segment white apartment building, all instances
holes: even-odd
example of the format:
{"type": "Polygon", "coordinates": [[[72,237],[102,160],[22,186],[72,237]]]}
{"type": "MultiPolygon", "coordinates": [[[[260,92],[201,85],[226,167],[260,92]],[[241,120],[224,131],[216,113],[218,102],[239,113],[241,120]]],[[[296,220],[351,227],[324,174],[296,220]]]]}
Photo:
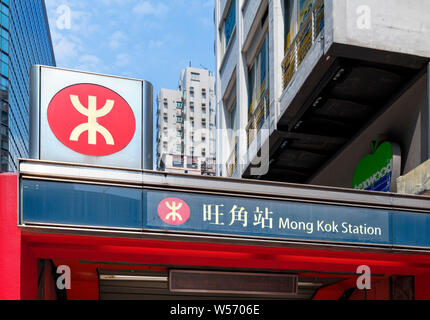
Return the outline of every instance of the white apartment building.
{"type": "Polygon", "coordinates": [[[200,175],[215,175],[216,171],[215,132],[215,108],[214,77],[208,70],[189,67],[181,71],[178,90],[161,89],[158,98],[157,143],[157,168],[162,171],[200,175]]]}
{"type": "Polygon", "coordinates": [[[401,175],[405,175],[430,159],[430,128],[428,118],[430,111],[429,67],[430,55],[430,1],[424,0],[216,0],[215,14],[216,36],[215,50],[216,58],[217,131],[217,174],[226,177],[248,178],[351,188],[354,171],[362,158],[371,153],[370,143],[375,140],[396,142],[402,150],[401,175]]]}

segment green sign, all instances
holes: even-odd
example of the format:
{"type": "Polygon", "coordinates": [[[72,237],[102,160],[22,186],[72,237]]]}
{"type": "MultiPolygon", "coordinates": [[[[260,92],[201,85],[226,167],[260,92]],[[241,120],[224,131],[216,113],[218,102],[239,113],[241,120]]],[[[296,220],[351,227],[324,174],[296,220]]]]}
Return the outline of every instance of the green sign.
{"type": "Polygon", "coordinates": [[[372,150],[372,154],[368,155],[359,162],[353,177],[353,185],[354,189],[359,190],[377,191],[384,192],[389,192],[392,181],[394,181],[393,171],[394,165],[394,157],[398,148],[396,145],[389,142],[386,142],[377,147],[377,142],[371,144],[372,150]]]}

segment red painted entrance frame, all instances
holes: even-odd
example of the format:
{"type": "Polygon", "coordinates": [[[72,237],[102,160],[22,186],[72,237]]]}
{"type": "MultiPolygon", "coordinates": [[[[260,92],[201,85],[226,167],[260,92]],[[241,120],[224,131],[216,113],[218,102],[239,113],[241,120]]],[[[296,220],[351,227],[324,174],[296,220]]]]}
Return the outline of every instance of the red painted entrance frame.
{"type": "MultiPolygon", "coordinates": [[[[72,271],[72,289],[66,293],[69,299],[99,299],[98,287],[97,268],[128,268],[127,264],[136,266],[135,269],[156,269],[161,267],[147,267],[138,265],[215,267],[226,268],[252,268],[270,270],[302,270],[302,274],[313,274],[317,271],[331,274],[354,273],[359,265],[368,265],[373,273],[387,276],[396,275],[412,275],[416,276],[415,287],[415,299],[430,299],[430,255],[423,254],[404,254],[374,253],[342,250],[317,250],[294,248],[282,248],[206,243],[148,240],[48,234],[26,233],[17,227],[17,174],[2,174],[0,178],[0,299],[20,300],[37,299],[37,259],[52,259],[57,264],[68,264],[72,271]]],[[[345,290],[354,286],[357,276],[346,276],[346,281],[320,290],[314,299],[338,299],[345,290]]],[[[379,299],[384,297],[374,296],[379,299]]]]}

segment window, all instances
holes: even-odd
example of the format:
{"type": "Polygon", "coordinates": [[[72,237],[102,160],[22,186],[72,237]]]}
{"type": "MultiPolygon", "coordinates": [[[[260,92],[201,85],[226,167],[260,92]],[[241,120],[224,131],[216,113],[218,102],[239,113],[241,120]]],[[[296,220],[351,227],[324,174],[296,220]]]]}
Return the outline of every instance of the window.
{"type": "Polygon", "coordinates": [[[313,6],[316,0],[284,0],[284,6],[285,10],[284,15],[285,24],[284,22],[285,30],[284,29],[285,36],[285,52],[289,49],[296,35],[311,12],[313,6]]]}
{"type": "Polygon", "coordinates": [[[298,21],[299,31],[300,29],[309,15],[312,11],[312,8],[314,4],[315,0],[301,0],[299,4],[298,13],[298,21]]]}
{"type": "Polygon", "coordinates": [[[194,97],[194,87],[190,87],[190,95],[193,99],[194,97]]]}
{"type": "Polygon", "coordinates": [[[268,79],[269,71],[269,64],[268,57],[269,59],[268,48],[268,35],[266,35],[262,46],[259,51],[248,72],[248,106],[249,116],[252,116],[258,106],[261,99],[269,88],[269,83],[268,79]]]}
{"type": "Polygon", "coordinates": [[[192,169],[197,169],[198,167],[198,158],[196,157],[188,157],[187,162],[187,168],[192,169]]]}
{"type": "Polygon", "coordinates": [[[177,107],[178,108],[182,108],[183,105],[182,102],[179,101],[176,103],[177,107]]]}
{"type": "Polygon", "coordinates": [[[183,148],[182,144],[177,144],[177,148],[176,146],[177,151],[182,152],[183,148]]]}
{"type": "Polygon", "coordinates": [[[181,117],[176,117],[176,122],[178,123],[182,123],[183,122],[183,118],[181,117]]]}
{"type": "Polygon", "coordinates": [[[206,119],[202,119],[202,128],[206,128],[206,119]]]}
{"type": "Polygon", "coordinates": [[[285,29],[284,31],[285,35],[285,51],[287,51],[292,43],[296,33],[296,16],[294,11],[295,4],[295,0],[284,0],[284,4],[285,12],[284,14],[285,18],[284,17],[285,23],[284,22],[285,29]]]}
{"type": "Polygon", "coordinates": [[[9,53],[9,34],[7,30],[3,28],[1,28],[1,48],[4,52],[9,53]]]}
{"type": "Polygon", "coordinates": [[[206,114],[207,110],[205,106],[202,106],[202,113],[205,114],[206,114]]]}
{"type": "Polygon", "coordinates": [[[181,130],[177,130],[177,137],[182,137],[182,131],[181,130]]]}
{"type": "Polygon", "coordinates": [[[172,162],[173,167],[183,168],[184,164],[184,158],[181,156],[174,156],[172,162]]]}
{"type": "Polygon", "coordinates": [[[228,113],[228,121],[227,125],[229,130],[228,131],[229,140],[232,141],[233,141],[235,136],[236,136],[236,132],[238,128],[238,121],[237,112],[236,101],[228,113]]]}
{"type": "Polygon", "coordinates": [[[200,81],[200,74],[198,73],[193,73],[192,71],[191,76],[191,80],[194,81],[200,81]]]}
{"type": "Polygon", "coordinates": [[[7,151],[9,147],[8,142],[4,140],[1,142],[1,148],[2,148],[7,151]]]}
{"type": "Polygon", "coordinates": [[[236,23],[236,0],[232,0],[228,12],[223,24],[222,33],[222,50],[223,54],[224,54],[230,42],[236,23]]]}
{"type": "Polygon", "coordinates": [[[1,111],[1,114],[0,121],[6,125],[8,125],[8,113],[5,111],[1,111]]]}

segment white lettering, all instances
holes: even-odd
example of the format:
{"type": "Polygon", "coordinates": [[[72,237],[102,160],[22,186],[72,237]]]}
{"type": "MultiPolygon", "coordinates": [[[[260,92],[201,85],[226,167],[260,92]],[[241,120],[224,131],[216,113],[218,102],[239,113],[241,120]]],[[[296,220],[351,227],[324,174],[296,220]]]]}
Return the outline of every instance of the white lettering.
{"type": "Polygon", "coordinates": [[[71,28],[71,8],[66,5],[60,5],[57,9],[57,14],[59,14],[59,16],[56,22],[57,28],[61,30],[67,29],[70,30],[71,28]]]}
{"type": "Polygon", "coordinates": [[[59,276],[56,282],[57,288],[60,290],[65,290],[63,289],[70,290],[71,288],[71,271],[70,267],[64,265],[57,267],[57,274],[61,274],[61,276],[59,276]]]}
{"type": "Polygon", "coordinates": [[[342,226],[342,233],[345,234],[365,235],[378,236],[382,236],[382,228],[378,227],[367,226],[367,224],[361,225],[353,225],[346,222],[343,222],[341,226],[342,226]]]}
{"type": "Polygon", "coordinates": [[[362,5],[357,8],[356,12],[358,16],[357,21],[357,28],[361,30],[370,30],[372,26],[371,9],[368,5],[362,5]]]}
{"type": "Polygon", "coordinates": [[[170,314],[173,315],[195,315],[199,318],[201,318],[205,310],[205,308],[203,307],[188,307],[182,306],[179,304],[175,307],[171,307],[170,314]]]}
{"type": "Polygon", "coordinates": [[[390,162],[387,166],[383,168],[372,176],[357,186],[356,184],[355,188],[357,190],[364,190],[375,183],[386,175],[390,174],[392,170],[392,161],[390,161],[390,162]]]}
{"type": "Polygon", "coordinates": [[[333,221],[330,223],[325,223],[325,221],[323,220],[317,222],[317,230],[321,232],[332,233],[337,233],[339,232],[338,225],[333,221]]]}
{"type": "Polygon", "coordinates": [[[279,229],[286,229],[296,231],[304,231],[308,234],[312,234],[314,231],[314,225],[312,222],[308,222],[308,223],[300,221],[301,222],[293,221],[292,221],[288,218],[285,219],[281,218],[279,220],[279,229]]]}
{"type": "Polygon", "coordinates": [[[370,290],[371,288],[371,271],[370,267],[366,266],[367,265],[363,265],[358,267],[356,273],[361,275],[357,280],[357,287],[359,290],[363,290],[365,289],[370,290]]]}

